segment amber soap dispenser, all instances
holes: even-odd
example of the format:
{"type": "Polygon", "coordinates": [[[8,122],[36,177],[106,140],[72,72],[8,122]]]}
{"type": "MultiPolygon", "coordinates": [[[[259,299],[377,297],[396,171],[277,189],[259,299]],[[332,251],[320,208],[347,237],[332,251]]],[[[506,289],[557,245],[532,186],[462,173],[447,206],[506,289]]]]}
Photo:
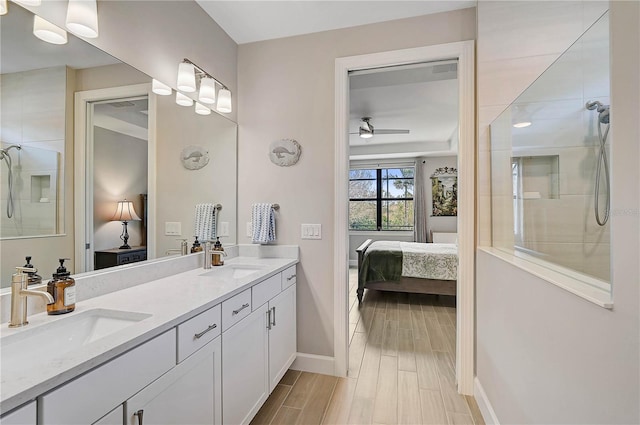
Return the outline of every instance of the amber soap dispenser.
{"type": "Polygon", "coordinates": [[[57,315],[71,312],[75,309],[76,295],[75,280],[69,276],[71,275],[64,266],[64,261],[69,259],[63,258],[59,259],[60,265],[47,285],[47,290],[54,299],[54,303],[47,305],[47,313],[50,315],[57,315]]]}

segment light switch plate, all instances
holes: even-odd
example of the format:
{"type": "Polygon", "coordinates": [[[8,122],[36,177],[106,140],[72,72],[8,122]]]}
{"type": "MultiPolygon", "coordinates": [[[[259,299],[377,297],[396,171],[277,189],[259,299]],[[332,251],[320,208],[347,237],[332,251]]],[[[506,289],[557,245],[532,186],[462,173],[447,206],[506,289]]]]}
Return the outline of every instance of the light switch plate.
{"type": "Polygon", "coordinates": [[[170,236],[180,236],[181,234],[181,222],[165,222],[165,235],[170,236]]]}
{"type": "Polygon", "coordinates": [[[321,224],[301,224],[301,239],[322,239],[321,224]]]}
{"type": "Polygon", "coordinates": [[[228,237],[229,235],[229,222],[220,222],[219,236],[222,237],[228,237]]]}

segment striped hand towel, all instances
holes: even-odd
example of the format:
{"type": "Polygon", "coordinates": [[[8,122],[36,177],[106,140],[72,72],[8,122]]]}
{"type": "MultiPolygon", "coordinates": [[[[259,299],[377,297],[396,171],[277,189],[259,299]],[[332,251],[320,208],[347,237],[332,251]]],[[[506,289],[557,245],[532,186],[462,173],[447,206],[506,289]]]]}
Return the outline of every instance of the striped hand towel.
{"type": "Polygon", "coordinates": [[[275,225],[275,214],[273,204],[267,203],[258,203],[252,205],[252,239],[253,243],[258,243],[265,244],[276,240],[275,225]]]}
{"type": "Polygon", "coordinates": [[[202,204],[196,204],[195,209],[195,214],[194,235],[198,237],[200,241],[216,240],[216,211],[215,204],[211,203],[204,203],[202,204]]]}

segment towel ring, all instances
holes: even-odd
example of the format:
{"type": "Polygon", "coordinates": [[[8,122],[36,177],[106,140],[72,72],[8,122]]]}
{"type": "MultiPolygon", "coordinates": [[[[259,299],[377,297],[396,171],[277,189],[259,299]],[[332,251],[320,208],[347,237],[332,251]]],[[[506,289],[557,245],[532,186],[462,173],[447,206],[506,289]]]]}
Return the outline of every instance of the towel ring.
{"type": "Polygon", "coordinates": [[[273,204],[272,207],[274,210],[279,210],[280,207],[279,204],[273,204]]]}
{"type": "Polygon", "coordinates": [[[220,211],[222,209],[222,205],[220,204],[215,204],[214,208],[216,209],[214,210],[220,211]]]}

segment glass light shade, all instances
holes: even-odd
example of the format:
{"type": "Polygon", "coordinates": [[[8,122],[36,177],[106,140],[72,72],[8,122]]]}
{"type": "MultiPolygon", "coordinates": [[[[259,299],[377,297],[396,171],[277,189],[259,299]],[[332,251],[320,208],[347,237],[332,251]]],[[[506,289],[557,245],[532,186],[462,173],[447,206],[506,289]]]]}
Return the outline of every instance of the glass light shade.
{"type": "Polygon", "coordinates": [[[98,32],[97,0],[69,0],[66,18],[66,27],[73,33],[86,38],[98,38],[98,32]]]}
{"type": "Polygon", "coordinates": [[[172,91],[171,87],[153,78],[152,83],[152,92],[158,95],[171,95],[172,91]]]}
{"type": "Polygon", "coordinates": [[[203,103],[207,104],[211,104],[215,103],[215,79],[207,77],[203,77],[200,82],[199,100],[203,103]]]}
{"type": "Polygon", "coordinates": [[[67,43],[67,32],[37,15],[34,15],[33,34],[38,38],[48,43],[61,45],[67,43]]]}
{"type": "Polygon", "coordinates": [[[218,95],[217,111],[224,113],[229,113],[232,111],[231,94],[229,90],[223,88],[219,90],[218,95]]]}
{"type": "Polygon", "coordinates": [[[7,12],[8,11],[7,0],[0,0],[0,15],[5,15],[7,12]]]}
{"type": "Polygon", "coordinates": [[[525,128],[529,126],[531,126],[532,123],[529,121],[519,121],[521,122],[514,123],[513,126],[515,128],[525,128]]]}
{"type": "Polygon", "coordinates": [[[191,98],[179,92],[176,92],[176,103],[181,106],[192,106],[194,102],[191,98]]]}
{"type": "Polygon", "coordinates": [[[126,199],[122,201],[118,201],[116,211],[110,221],[138,221],[142,219],[136,214],[132,201],[127,201],[126,199]]]}
{"type": "Polygon", "coordinates": [[[14,2],[27,6],[40,6],[41,4],[41,0],[13,0],[14,2]]]}
{"type": "Polygon", "coordinates": [[[196,91],[196,87],[195,70],[194,65],[186,62],[183,62],[179,64],[177,83],[178,90],[189,93],[196,91]]]}
{"type": "Polygon", "coordinates": [[[211,109],[197,102],[195,104],[195,112],[200,115],[207,115],[211,114],[211,109]]]}

